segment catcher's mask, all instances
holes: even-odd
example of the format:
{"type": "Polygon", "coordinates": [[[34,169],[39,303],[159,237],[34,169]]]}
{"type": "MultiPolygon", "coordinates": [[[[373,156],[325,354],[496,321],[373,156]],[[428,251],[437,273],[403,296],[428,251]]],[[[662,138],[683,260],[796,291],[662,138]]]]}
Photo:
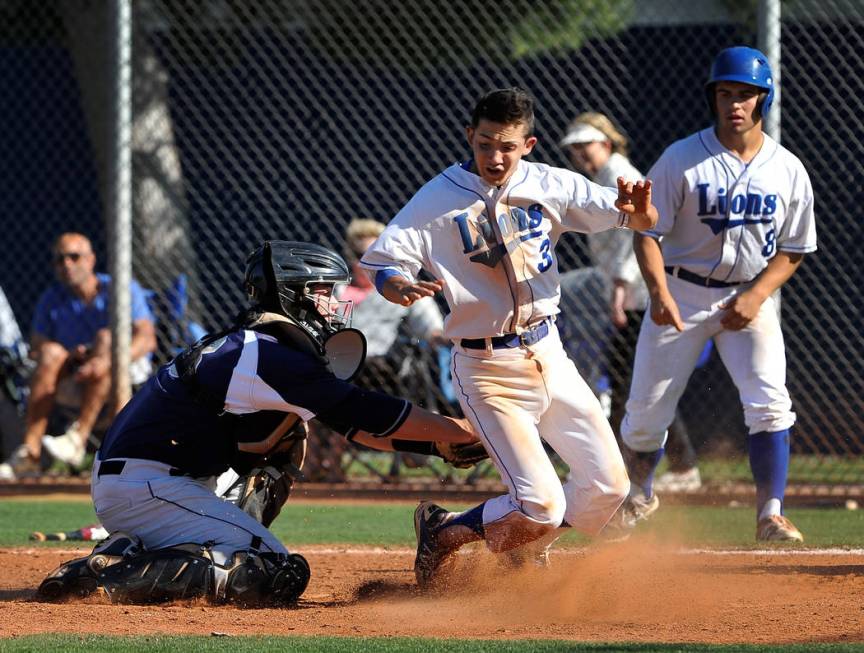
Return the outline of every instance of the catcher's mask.
{"type": "Polygon", "coordinates": [[[293,241],[270,240],[265,242],[247,257],[244,284],[251,306],[263,314],[277,314],[287,318],[288,322],[277,326],[283,334],[296,341],[294,332],[298,329],[312,345],[317,355],[326,357],[336,377],[348,379],[354,376],[362,364],[366,349],[365,339],[361,332],[350,328],[353,302],[337,300],[333,295],[335,285],[349,282],[351,277],[347,263],[336,253],[318,244],[293,241]]]}

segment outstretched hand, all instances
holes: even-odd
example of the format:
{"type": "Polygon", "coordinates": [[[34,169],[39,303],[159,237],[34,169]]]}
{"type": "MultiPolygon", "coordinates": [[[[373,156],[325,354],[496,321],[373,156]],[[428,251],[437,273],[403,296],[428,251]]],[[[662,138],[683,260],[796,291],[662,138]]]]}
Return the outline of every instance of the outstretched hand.
{"type": "Polygon", "coordinates": [[[443,280],[437,279],[430,281],[421,281],[411,282],[402,277],[395,276],[389,278],[384,284],[384,296],[392,302],[405,306],[410,306],[418,300],[426,297],[430,297],[443,290],[445,283],[443,280]]]}
{"type": "Polygon", "coordinates": [[[634,182],[628,181],[619,175],[617,179],[618,198],[615,203],[615,207],[630,217],[628,228],[638,231],[642,231],[653,228],[657,223],[659,215],[652,203],[652,182],[648,180],[641,180],[634,182]]]}

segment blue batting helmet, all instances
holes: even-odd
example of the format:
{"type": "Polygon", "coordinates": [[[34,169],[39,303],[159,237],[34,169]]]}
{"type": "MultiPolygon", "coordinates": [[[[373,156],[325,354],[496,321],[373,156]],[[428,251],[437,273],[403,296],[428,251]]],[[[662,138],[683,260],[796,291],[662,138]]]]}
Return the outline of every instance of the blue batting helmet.
{"type": "Polygon", "coordinates": [[[763,118],[767,114],[775,96],[773,75],[767,57],[759,50],[743,46],[736,46],[721,51],[716,57],[712,65],[705,87],[706,97],[713,116],[715,111],[714,92],[714,83],[721,81],[727,81],[738,82],[758,87],[767,91],[767,97],[756,107],[763,118]]]}

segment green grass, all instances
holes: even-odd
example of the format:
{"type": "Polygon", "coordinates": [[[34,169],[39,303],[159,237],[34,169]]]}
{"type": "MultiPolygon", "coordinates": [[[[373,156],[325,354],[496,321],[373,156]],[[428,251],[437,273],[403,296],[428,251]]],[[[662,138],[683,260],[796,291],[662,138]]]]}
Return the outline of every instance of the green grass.
{"type": "MultiPolygon", "coordinates": [[[[412,515],[414,506],[407,504],[367,503],[354,505],[289,502],[272,527],[274,533],[293,548],[311,544],[343,544],[393,546],[412,546],[414,542],[412,515]]],[[[754,547],[755,511],[750,507],[673,506],[663,506],[652,520],[640,526],[640,531],[652,534],[658,539],[695,547],[754,547]]],[[[19,546],[28,544],[28,534],[35,530],[46,532],[69,531],[94,522],[96,518],[89,502],[82,498],[79,502],[35,499],[0,500],[0,546],[19,546]]],[[[787,514],[805,534],[806,544],[813,547],[864,547],[864,512],[833,508],[790,509],[787,514]]],[[[562,545],[584,543],[584,538],[569,532],[562,540],[562,545]]],[[[446,504],[449,509],[464,509],[465,504],[446,504]]]]}
{"type": "Polygon", "coordinates": [[[287,637],[202,637],[180,636],[173,637],[155,636],[116,637],[60,635],[45,635],[0,640],[0,651],[12,653],[35,651],[59,651],[73,653],[99,653],[107,651],[143,651],[159,653],[199,651],[209,653],[236,653],[268,651],[290,651],[294,653],[354,653],[361,652],[384,653],[396,652],[419,653],[435,652],[450,653],[502,653],[529,651],[541,653],[563,652],[580,653],[619,651],[637,653],[663,653],[704,651],[722,653],[772,653],[779,652],[804,653],[847,653],[864,651],[864,645],[841,644],[773,645],[716,645],[584,643],[549,640],[491,641],[487,640],[438,640],[411,638],[287,637]]]}

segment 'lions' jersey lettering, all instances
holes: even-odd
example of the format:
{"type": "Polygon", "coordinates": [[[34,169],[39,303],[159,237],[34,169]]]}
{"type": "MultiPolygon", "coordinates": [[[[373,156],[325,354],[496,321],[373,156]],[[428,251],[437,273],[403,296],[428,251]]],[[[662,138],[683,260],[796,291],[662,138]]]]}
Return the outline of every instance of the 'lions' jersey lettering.
{"type": "Polygon", "coordinates": [[[760,151],[748,165],[744,163],[719,143],[711,127],[673,144],[666,150],[647,175],[654,183],[653,200],[660,214],[658,226],[647,234],[661,238],[665,265],[680,267],[704,277],[731,282],[745,282],[757,277],[777,251],[808,252],[817,249],[812,189],[808,175],[798,159],[766,134],[760,151]]]}
{"type": "MultiPolygon", "coordinates": [[[[452,218],[457,226],[465,254],[472,254],[469,260],[494,268],[500,261],[505,251],[504,245],[497,243],[494,232],[484,212],[476,221],[469,221],[469,212],[464,212],[452,218]]],[[[533,204],[526,210],[520,207],[512,207],[509,213],[499,215],[498,220],[502,234],[517,233],[520,241],[542,237],[544,232],[539,230],[543,217],[541,204],[533,204]]]]}
{"type": "Polygon", "coordinates": [[[504,188],[493,188],[457,163],[426,184],[388,225],[387,229],[362,259],[362,266],[371,271],[390,270],[414,279],[421,269],[446,282],[443,293],[451,309],[445,323],[445,334],[451,338],[477,338],[500,334],[535,323],[558,312],[559,282],[553,248],[564,231],[596,232],[616,227],[621,216],[615,205],[617,191],[599,186],[573,172],[523,160],[504,188]],[[496,215],[496,224],[489,223],[488,215],[496,215]]]}
{"type": "Polygon", "coordinates": [[[733,196],[731,202],[729,201],[726,188],[718,188],[716,192],[716,202],[710,198],[711,188],[711,183],[701,183],[697,185],[699,193],[699,209],[696,215],[711,215],[731,213],[749,215],[772,215],[777,209],[777,194],[769,194],[764,196],[758,193],[737,194],[733,196]]]}

